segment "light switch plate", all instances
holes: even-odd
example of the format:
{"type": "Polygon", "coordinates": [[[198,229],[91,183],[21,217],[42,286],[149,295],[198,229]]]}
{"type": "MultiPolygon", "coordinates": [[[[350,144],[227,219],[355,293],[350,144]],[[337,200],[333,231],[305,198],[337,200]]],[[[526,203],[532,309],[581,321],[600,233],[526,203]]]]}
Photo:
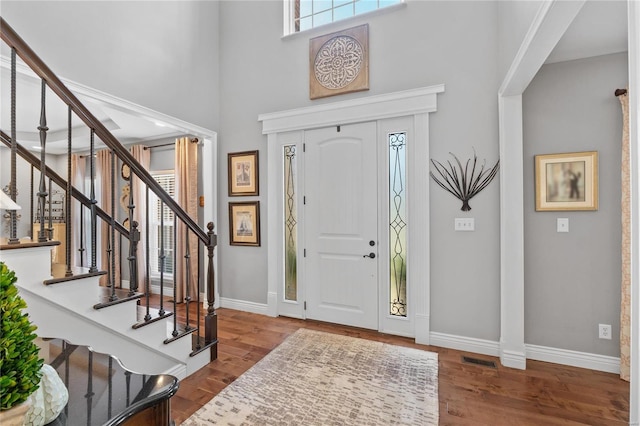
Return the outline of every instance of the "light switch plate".
{"type": "Polygon", "coordinates": [[[557,232],[569,232],[569,219],[567,218],[557,218],[557,232]]]}
{"type": "Polygon", "coordinates": [[[475,227],[474,220],[474,218],[455,218],[454,223],[454,230],[457,231],[474,231],[475,227]]]}

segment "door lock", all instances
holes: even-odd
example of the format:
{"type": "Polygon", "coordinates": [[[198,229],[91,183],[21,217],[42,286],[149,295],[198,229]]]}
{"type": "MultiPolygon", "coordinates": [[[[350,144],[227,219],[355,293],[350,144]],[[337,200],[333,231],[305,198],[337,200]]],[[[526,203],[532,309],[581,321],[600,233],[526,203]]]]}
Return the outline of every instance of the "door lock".
{"type": "Polygon", "coordinates": [[[376,254],[372,252],[367,255],[363,255],[364,258],[368,258],[366,257],[373,259],[376,257],[376,254]]]}

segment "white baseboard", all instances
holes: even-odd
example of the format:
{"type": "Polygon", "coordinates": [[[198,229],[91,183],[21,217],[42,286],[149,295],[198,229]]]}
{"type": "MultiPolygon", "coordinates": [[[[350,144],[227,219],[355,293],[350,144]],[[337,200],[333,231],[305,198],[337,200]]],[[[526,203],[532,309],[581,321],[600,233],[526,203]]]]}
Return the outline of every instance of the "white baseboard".
{"type": "Polygon", "coordinates": [[[187,369],[185,365],[183,364],[179,364],[168,370],[162,373],[174,376],[179,379],[177,380],[182,380],[187,377],[187,369]]]}
{"type": "Polygon", "coordinates": [[[499,346],[498,342],[468,337],[452,335],[438,332],[430,332],[430,345],[442,347],[491,356],[499,356],[499,346]]]}
{"type": "Polygon", "coordinates": [[[581,352],[556,348],[545,347],[536,345],[525,344],[527,359],[529,359],[577,367],[618,374],[620,373],[620,358],[595,354],[581,352]]]}
{"type": "MultiPolygon", "coordinates": [[[[548,362],[557,364],[589,369],[617,374],[620,372],[620,359],[615,357],[601,355],[535,345],[525,344],[526,352],[526,359],[548,362]]],[[[459,336],[436,332],[430,332],[430,345],[453,349],[496,357],[500,357],[500,348],[498,342],[462,336],[459,336]]]]}
{"type": "Polygon", "coordinates": [[[265,315],[269,315],[269,308],[267,304],[265,304],[247,301],[232,299],[221,297],[220,300],[220,307],[259,314],[265,315]]]}

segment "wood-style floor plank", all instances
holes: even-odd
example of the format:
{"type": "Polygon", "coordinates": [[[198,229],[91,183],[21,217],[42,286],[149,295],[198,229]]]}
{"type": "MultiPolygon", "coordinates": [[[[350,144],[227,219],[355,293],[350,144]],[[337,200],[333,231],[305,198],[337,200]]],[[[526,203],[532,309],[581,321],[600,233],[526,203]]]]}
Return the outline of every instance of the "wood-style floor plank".
{"type": "MultiPolygon", "coordinates": [[[[412,339],[382,334],[373,331],[307,320],[307,321],[281,317],[277,318],[226,309],[218,309],[219,346],[217,359],[181,382],[179,392],[172,398],[172,416],[178,425],[297,330],[305,328],[431,351],[439,353],[439,401],[441,425],[536,425],[604,425],[611,426],[628,424],[629,396],[629,385],[613,374],[535,361],[527,361],[527,370],[521,371],[501,366],[497,358],[449,349],[415,344],[412,339]],[[478,366],[462,362],[463,355],[494,361],[498,368],[478,366]]],[[[184,314],[178,309],[177,315],[180,319],[184,314]]]]}

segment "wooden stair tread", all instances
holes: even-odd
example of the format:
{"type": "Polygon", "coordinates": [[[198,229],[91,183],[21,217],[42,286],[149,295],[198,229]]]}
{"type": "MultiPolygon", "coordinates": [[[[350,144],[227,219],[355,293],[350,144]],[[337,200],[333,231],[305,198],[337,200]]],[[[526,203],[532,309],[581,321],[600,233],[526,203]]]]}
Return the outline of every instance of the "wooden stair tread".
{"type": "Polygon", "coordinates": [[[34,241],[30,239],[20,239],[20,242],[16,244],[9,244],[8,239],[9,238],[3,237],[0,240],[0,250],[22,249],[23,248],[38,247],[55,246],[60,245],[60,241],[52,241],[40,242],[34,241]]]}
{"type": "Polygon", "coordinates": [[[102,271],[90,272],[89,268],[74,266],[70,267],[71,275],[67,276],[67,269],[65,264],[54,263],[51,267],[51,273],[53,277],[52,279],[44,280],[44,284],[47,285],[55,284],[85,278],[96,276],[105,275],[107,271],[102,271]]]}
{"type": "Polygon", "coordinates": [[[116,300],[110,300],[112,296],[112,292],[110,287],[104,287],[100,286],[99,289],[99,294],[98,298],[99,302],[92,307],[95,309],[101,309],[118,304],[130,301],[139,299],[144,295],[141,293],[135,293],[131,296],[129,290],[125,289],[120,289],[116,288],[114,293],[115,293],[116,300]]]}

